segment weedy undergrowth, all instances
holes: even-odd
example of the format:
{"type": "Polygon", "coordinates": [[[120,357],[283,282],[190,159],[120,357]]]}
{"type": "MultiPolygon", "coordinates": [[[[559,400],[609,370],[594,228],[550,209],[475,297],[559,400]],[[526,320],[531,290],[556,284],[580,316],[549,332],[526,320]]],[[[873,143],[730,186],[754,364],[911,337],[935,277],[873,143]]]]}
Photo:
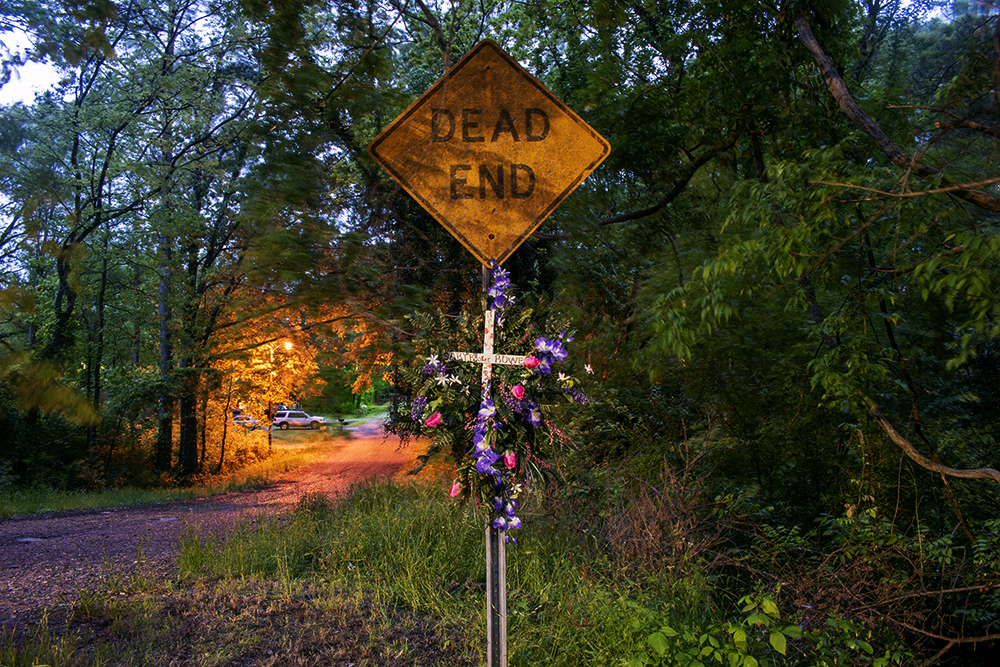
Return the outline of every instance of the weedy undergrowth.
{"type": "MultiPolygon", "coordinates": [[[[437,617],[442,625],[460,628],[465,643],[477,652],[484,651],[485,605],[484,521],[474,507],[449,500],[441,490],[384,483],[358,488],[337,506],[321,496],[306,496],[288,521],[271,520],[237,529],[224,540],[202,539],[192,532],[182,543],[181,572],[187,581],[207,577],[268,581],[284,592],[296,582],[322,582],[334,597],[367,601],[383,613],[400,608],[437,617]]],[[[518,544],[507,546],[509,661],[511,665],[621,664],[645,644],[633,631],[641,613],[623,602],[634,591],[623,593],[621,583],[601,573],[611,568],[610,561],[595,550],[582,548],[574,527],[553,522],[540,512],[519,531],[518,544]]]]}
{"type": "Polygon", "coordinates": [[[55,633],[50,630],[49,614],[43,611],[38,620],[29,627],[17,630],[10,628],[0,628],[0,664],[4,667],[56,667],[73,663],[78,650],[78,639],[75,633],[55,633]]]}

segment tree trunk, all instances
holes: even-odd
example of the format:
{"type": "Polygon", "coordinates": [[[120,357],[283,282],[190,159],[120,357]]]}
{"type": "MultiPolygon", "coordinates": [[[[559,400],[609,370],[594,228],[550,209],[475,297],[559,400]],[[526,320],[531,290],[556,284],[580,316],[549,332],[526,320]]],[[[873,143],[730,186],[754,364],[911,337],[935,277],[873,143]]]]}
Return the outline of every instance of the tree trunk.
{"type": "MultiPolygon", "coordinates": [[[[92,378],[92,404],[95,415],[99,414],[101,403],[102,381],[101,372],[104,343],[105,309],[108,275],[108,262],[107,258],[108,238],[104,240],[104,256],[102,260],[100,279],[96,307],[96,316],[95,347],[91,366],[88,370],[92,378]]],[[[96,445],[97,428],[96,424],[89,426],[87,431],[88,451],[92,451],[96,445]]]]}
{"type": "Polygon", "coordinates": [[[159,237],[159,249],[160,271],[158,315],[159,315],[159,372],[161,383],[159,402],[159,415],[155,457],[156,471],[166,471],[170,469],[172,461],[173,435],[173,416],[174,398],[170,389],[172,350],[170,327],[172,314],[169,302],[171,293],[170,284],[171,271],[170,262],[172,256],[171,239],[162,233],[159,237]]]}
{"type": "Polygon", "coordinates": [[[215,474],[220,474],[223,468],[225,455],[226,443],[228,432],[228,423],[231,410],[233,376],[232,367],[230,367],[229,384],[224,412],[223,430],[221,440],[219,461],[216,469],[215,474]]]}
{"type": "MultiPolygon", "coordinates": [[[[133,345],[132,362],[133,366],[139,366],[141,359],[141,332],[140,319],[137,315],[134,319],[133,340],[133,345]]],[[[140,293],[141,284],[140,273],[136,270],[134,278],[133,286],[136,293],[140,293]]]]}
{"type": "Polygon", "coordinates": [[[208,406],[208,393],[207,388],[200,392],[199,404],[200,404],[199,434],[198,438],[200,451],[198,467],[200,471],[205,469],[206,447],[207,412],[208,406]]]}
{"type": "Polygon", "coordinates": [[[180,427],[178,456],[183,475],[192,475],[198,473],[197,404],[197,380],[191,369],[192,363],[190,357],[184,357],[179,362],[178,369],[182,374],[179,402],[179,421],[180,427]]]}

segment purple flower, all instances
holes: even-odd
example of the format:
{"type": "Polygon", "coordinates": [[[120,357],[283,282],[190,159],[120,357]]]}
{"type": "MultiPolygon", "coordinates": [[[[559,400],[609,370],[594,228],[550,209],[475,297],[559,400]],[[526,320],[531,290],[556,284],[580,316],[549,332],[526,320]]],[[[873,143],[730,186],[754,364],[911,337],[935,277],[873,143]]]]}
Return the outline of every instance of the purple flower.
{"type": "Polygon", "coordinates": [[[488,296],[492,298],[491,310],[496,310],[503,307],[507,301],[507,292],[510,286],[510,282],[509,273],[493,263],[490,269],[494,284],[487,289],[488,296]]]}
{"type": "Polygon", "coordinates": [[[418,396],[413,399],[411,411],[411,418],[415,421],[419,421],[422,413],[428,402],[428,398],[424,396],[418,396]]]}
{"type": "Polygon", "coordinates": [[[474,429],[473,442],[477,452],[483,451],[488,445],[484,444],[486,440],[487,429],[485,424],[477,424],[474,429]]]}
{"type": "Polygon", "coordinates": [[[542,426],[542,422],[538,403],[535,401],[529,401],[526,406],[527,411],[525,415],[525,422],[533,426],[538,427],[542,426]]]}
{"type": "Polygon", "coordinates": [[[568,352],[565,347],[562,340],[558,339],[554,339],[550,340],[543,337],[540,337],[535,340],[536,355],[538,363],[534,373],[550,373],[552,365],[556,362],[564,360],[568,356],[568,352]]]}
{"type": "Polygon", "coordinates": [[[425,375],[444,374],[447,369],[446,363],[440,362],[431,362],[422,367],[421,372],[425,375]]]}
{"type": "Polygon", "coordinates": [[[512,500],[506,504],[503,509],[504,509],[505,513],[508,518],[513,518],[516,513],[516,509],[519,505],[518,501],[512,500]]]}
{"type": "MultiPolygon", "coordinates": [[[[494,511],[499,515],[493,520],[491,525],[495,528],[502,531],[507,531],[522,528],[522,521],[516,514],[516,509],[519,504],[516,500],[511,500],[504,503],[501,497],[495,497],[493,503],[494,511]]],[[[508,542],[510,538],[505,538],[508,542]]]]}
{"type": "Polygon", "coordinates": [[[563,344],[561,340],[556,339],[548,340],[543,337],[539,337],[536,341],[536,349],[545,354],[551,355],[555,361],[560,361],[568,357],[568,352],[563,344]]]}
{"type": "Polygon", "coordinates": [[[488,472],[492,473],[492,466],[500,457],[490,449],[486,449],[478,454],[478,460],[476,466],[477,473],[484,474],[488,472]]]}
{"type": "Polygon", "coordinates": [[[563,388],[562,392],[570,396],[573,401],[580,404],[585,404],[589,403],[590,399],[584,394],[580,391],[574,388],[563,388]]]}
{"type": "Polygon", "coordinates": [[[496,411],[494,403],[492,399],[487,398],[482,401],[481,408],[478,414],[479,420],[484,420],[488,419],[494,415],[496,411]]]}

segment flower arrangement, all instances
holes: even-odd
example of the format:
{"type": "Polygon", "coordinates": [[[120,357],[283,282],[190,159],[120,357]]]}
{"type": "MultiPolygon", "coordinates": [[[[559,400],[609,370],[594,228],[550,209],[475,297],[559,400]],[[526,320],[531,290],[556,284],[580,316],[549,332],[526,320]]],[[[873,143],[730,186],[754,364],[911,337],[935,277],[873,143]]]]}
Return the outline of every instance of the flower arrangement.
{"type": "MultiPolygon", "coordinates": [[[[494,346],[498,353],[525,357],[518,365],[493,365],[490,392],[483,394],[480,363],[450,360],[450,351],[439,347],[442,336],[424,337],[439,346],[403,374],[414,391],[409,412],[402,411],[396,419],[411,421],[411,431],[430,436],[434,442],[424,460],[437,451],[450,448],[458,460],[457,477],[447,492],[453,497],[469,494],[488,512],[492,526],[505,532],[505,539],[511,540],[508,531],[522,527],[518,511],[527,482],[548,467],[543,458],[564,436],[545,416],[560,403],[588,404],[589,400],[576,386],[591,369],[588,364],[572,374],[567,346],[574,338],[566,333],[537,335],[538,319],[532,308],[513,313],[510,274],[494,264],[490,271],[492,285],[486,290],[486,308],[494,313],[494,346]]],[[[466,333],[464,345],[482,345],[481,339],[469,335],[477,329],[482,336],[482,319],[464,317],[460,328],[466,333]]],[[[556,330],[551,322],[545,330],[556,330]]]]}

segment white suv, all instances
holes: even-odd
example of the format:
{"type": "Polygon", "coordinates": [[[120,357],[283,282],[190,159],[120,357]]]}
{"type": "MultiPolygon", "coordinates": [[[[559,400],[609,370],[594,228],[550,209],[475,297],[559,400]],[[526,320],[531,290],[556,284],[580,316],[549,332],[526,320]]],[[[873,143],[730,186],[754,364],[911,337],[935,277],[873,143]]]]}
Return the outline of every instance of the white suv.
{"type": "Polygon", "coordinates": [[[290,410],[278,410],[275,414],[273,424],[283,430],[293,427],[308,427],[314,429],[319,429],[324,423],[324,418],[319,416],[312,416],[302,411],[290,410]]]}

